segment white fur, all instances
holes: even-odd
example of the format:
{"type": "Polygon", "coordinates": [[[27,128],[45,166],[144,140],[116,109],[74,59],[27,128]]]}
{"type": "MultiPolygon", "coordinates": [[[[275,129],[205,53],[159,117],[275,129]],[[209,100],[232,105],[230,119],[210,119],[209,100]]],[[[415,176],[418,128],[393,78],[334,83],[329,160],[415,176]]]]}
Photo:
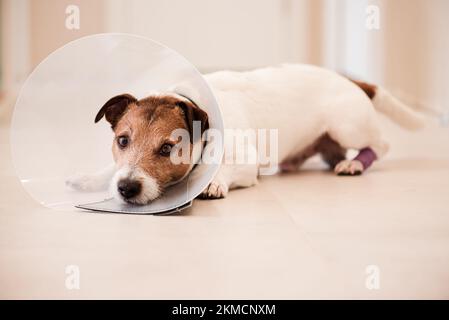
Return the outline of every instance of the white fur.
{"type": "Polygon", "coordinates": [[[140,181],[142,184],[142,192],[137,196],[127,201],[129,202],[139,204],[145,204],[159,197],[161,192],[160,187],[155,179],[147,174],[141,169],[137,167],[122,166],[118,171],[114,163],[104,169],[94,174],[77,174],[70,177],[66,180],[66,185],[71,188],[77,190],[90,192],[104,190],[109,188],[110,195],[120,201],[125,201],[118,191],[118,181],[122,179],[127,178],[140,181]]]}
{"type": "Polygon", "coordinates": [[[124,166],[116,172],[113,177],[110,183],[110,192],[113,197],[119,200],[124,201],[123,197],[119,194],[117,186],[119,181],[122,179],[128,178],[132,180],[136,180],[142,182],[142,190],[137,196],[127,200],[128,202],[132,203],[141,204],[145,204],[159,197],[160,193],[160,187],[155,178],[152,177],[145,173],[141,168],[135,167],[124,166]]]}
{"type": "Polygon", "coordinates": [[[214,73],[206,76],[207,81],[211,86],[223,114],[225,127],[258,129],[263,128],[275,128],[279,130],[279,160],[281,161],[290,155],[300,151],[310,145],[323,134],[327,133],[344,147],[357,149],[369,146],[381,157],[386,151],[385,144],[380,135],[376,114],[371,101],[361,89],[349,80],[336,73],[326,69],[307,65],[283,65],[285,66],[260,69],[248,72],[231,72],[227,71],[214,73]]]}
{"type": "MultiPolygon", "coordinates": [[[[383,90],[374,104],[358,86],[346,78],[332,71],[309,65],[285,65],[278,67],[270,67],[247,72],[239,72],[223,71],[210,74],[205,76],[215,95],[222,112],[226,128],[279,129],[278,156],[279,162],[303,150],[326,133],[346,149],[358,149],[370,147],[380,159],[388,150],[388,144],[382,139],[376,111],[378,109],[397,122],[409,128],[418,127],[419,121],[411,111],[383,90]]],[[[226,185],[219,189],[223,190],[256,184],[258,170],[257,165],[223,165],[212,185],[226,185]]],[[[210,195],[210,187],[202,195],[210,195]]],[[[225,159],[228,153],[225,141],[225,159]]],[[[217,193],[217,197],[222,196],[222,191],[217,193]]]]}
{"type": "Polygon", "coordinates": [[[77,174],[73,175],[66,180],[66,185],[71,188],[76,190],[92,192],[93,191],[98,191],[106,189],[109,185],[111,179],[116,171],[116,167],[115,164],[112,164],[94,174],[77,174]]]}
{"type": "MultiPolygon", "coordinates": [[[[422,122],[419,117],[387,92],[380,88],[373,101],[355,84],[346,78],[332,71],[309,65],[284,65],[245,72],[220,71],[205,76],[215,95],[222,112],[225,128],[244,129],[278,129],[278,158],[279,162],[305,149],[325,133],[346,149],[358,149],[369,147],[374,150],[379,159],[388,151],[388,144],[382,139],[377,117],[376,110],[384,113],[392,119],[407,128],[418,128],[422,122]]],[[[208,197],[225,197],[230,188],[247,187],[257,184],[258,168],[257,162],[252,164],[223,164],[215,178],[202,194],[208,197]]],[[[144,203],[159,196],[160,192],[156,180],[137,168],[132,169],[124,167],[117,172],[111,182],[112,192],[117,196],[117,180],[122,177],[138,177],[144,184],[142,194],[137,198],[136,203],[144,203]]],[[[73,187],[84,190],[104,185],[108,178],[107,174],[76,177],[67,183],[73,187]]],[[[228,152],[234,146],[225,140],[225,159],[247,153],[245,146],[236,145],[236,152],[228,152]]],[[[257,148],[254,140],[251,148],[257,148]]],[[[176,94],[172,94],[181,99],[186,99],[176,94]]]]}
{"type": "Polygon", "coordinates": [[[397,123],[403,127],[410,130],[415,130],[420,128],[424,126],[425,122],[425,118],[415,112],[383,88],[379,87],[378,86],[376,94],[372,102],[374,106],[378,111],[383,113],[392,119],[397,123]]]}

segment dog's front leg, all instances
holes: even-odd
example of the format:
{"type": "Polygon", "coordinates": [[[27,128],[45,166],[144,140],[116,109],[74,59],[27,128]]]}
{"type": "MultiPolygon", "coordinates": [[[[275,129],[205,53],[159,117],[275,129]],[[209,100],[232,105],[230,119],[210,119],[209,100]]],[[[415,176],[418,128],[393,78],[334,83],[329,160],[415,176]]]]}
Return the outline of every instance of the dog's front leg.
{"type": "Polygon", "coordinates": [[[116,167],[114,163],[105,168],[93,174],[76,174],[70,177],[66,181],[66,185],[71,188],[76,190],[83,191],[99,191],[107,189],[113,176],[116,171],[116,167]]]}
{"type": "Polygon", "coordinates": [[[225,147],[225,153],[223,163],[215,177],[205,190],[201,193],[199,197],[205,199],[211,199],[224,198],[228,194],[229,190],[240,188],[253,186],[257,183],[258,171],[258,166],[256,149],[252,144],[247,149],[240,146],[237,149],[236,154],[229,151],[230,149],[225,147]],[[252,158],[249,154],[256,156],[252,158]],[[239,159],[244,159],[244,161],[239,161],[239,159]]]}
{"type": "Polygon", "coordinates": [[[233,189],[254,186],[257,182],[257,170],[258,170],[256,165],[229,165],[224,164],[220,168],[218,172],[212,181],[205,190],[201,193],[199,197],[205,199],[213,199],[222,198],[226,197],[229,191],[233,189]]]}

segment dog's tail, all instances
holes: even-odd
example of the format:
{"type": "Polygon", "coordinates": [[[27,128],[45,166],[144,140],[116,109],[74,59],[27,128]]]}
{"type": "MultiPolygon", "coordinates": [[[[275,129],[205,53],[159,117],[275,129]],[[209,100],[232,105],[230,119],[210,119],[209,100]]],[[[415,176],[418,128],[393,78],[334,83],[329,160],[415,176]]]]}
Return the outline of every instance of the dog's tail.
{"type": "Polygon", "coordinates": [[[358,85],[368,96],[371,100],[376,110],[384,114],[402,127],[409,130],[416,130],[422,128],[425,124],[425,118],[416,112],[410,107],[405,104],[391,94],[386,90],[380,87],[363,82],[357,81],[351,79],[351,81],[358,85]]]}

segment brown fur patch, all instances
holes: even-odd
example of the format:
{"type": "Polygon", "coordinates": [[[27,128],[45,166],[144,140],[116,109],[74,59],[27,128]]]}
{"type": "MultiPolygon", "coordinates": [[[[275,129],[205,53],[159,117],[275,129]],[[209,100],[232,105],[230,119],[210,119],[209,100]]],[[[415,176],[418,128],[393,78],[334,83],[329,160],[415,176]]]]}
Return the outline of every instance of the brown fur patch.
{"type": "MultiPolygon", "coordinates": [[[[208,127],[207,114],[190,101],[185,101],[169,95],[151,96],[137,101],[128,99],[129,95],[121,95],[110,99],[97,116],[96,121],[99,121],[105,114],[107,120],[111,123],[115,136],[112,149],[114,159],[118,167],[128,166],[142,169],[146,174],[154,178],[161,188],[182,179],[192,167],[190,163],[173,163],[169,156],[161,155],[161,147],[165,144],[175,145],[180,142],[181,138],[174,142],[171,138],[173,131],[180,129],[187,130],[192,137],[193,120],[201,121],[202,131],[208,127]],[[125,148],[118,145],[118,137],[125,137],[129,140],[125,148]],[[118,102],[120,108],[116,107],[118,102]]],[[[191,155],[193,148],[192,140],[189,145],[179,149],[178,155],[182,157],[181,152],[189,149],[191,155]]]]}
{"type": "Polygon", "coordinates": [[[332,169],[341,161],[346,159],[346,149],[340,146],[339,143],[334,140],[327,134],[324,134],[319,140],[317,146],[317,150],[321,155],[322,158],[329,166],[332,169]]]}
{"type": "MultiPolygon", "coordinates": [[[[159,153],[161,148],[165,143],[174,144],[180,141],[172,141],[170,137],[173,131],[177,129],[188,129],[183,113],[181,109],[169,104],[157,104],[155,100],[148,100],[130,105],[128,109],[118,122],[114,130],[116,137],[112,148],[114,159],[119,167],[126,165],[133,167],[139,167],[149,175],[156,179],[158,183],[161,187],[180,179],[186,174],[190,167],[190,164],[173,164],[169,156],[164,156],[159,153]],[[127,136],[130,142],[126,148],[120,148],[117,143],[117,138],[121,136],[127,136]]],[[[162,100],[164,103],[168,100],[162,100]]]]}
{"type": "Polygon", "coordinates": [[[158,188],[156,192],[160,195],[164,188],[183,179],[189,172],[193,166],[192,162],[198,159],[192,159],[194,121],[201,121],[201,136],[208,127],[208,114],[202,110],[192,101],[185,97],[181,98],[169,94],[165,95],[155,95],[139,100],[129,94],[122,94],[109,99],[96,115],[95,122],[100,121],[104,116],[110,124],[115,134],[115,138],[112,147],[113,156],[118,169],[129,166],[129,172],[143,171],[145,175],[139,174],[132,179],[139,179],[145,189],[145,176],[148,176],[148,184],[152,186],[146,188],[158,188]],[[177,135],[172,137],[174,130],[185,129],[190,135],[190,141],[182,141],[183,137],[177,135]],[[172,157],[174,152],[178,152],[176,162],[172,157]]]}
{"type": "Polygon", "coordinates": [[[280,165],[281,170],[285,171],[289,171],[296,170],[309,158],[319,153],[324,161],[333,169],[338,163],[346,158],[346,149],[343,148],[334,140],[327,134],[324,134],[309,146],[300,152],[283,160],[280,165]]]}
{"type": "Polygon", "coordinates": [[[365,93],[371,100],[375,97],[377,89],[377,86],[365,82],[354,80],[350,78],[347,78],[350,80],[362,89],[365,93]]]}

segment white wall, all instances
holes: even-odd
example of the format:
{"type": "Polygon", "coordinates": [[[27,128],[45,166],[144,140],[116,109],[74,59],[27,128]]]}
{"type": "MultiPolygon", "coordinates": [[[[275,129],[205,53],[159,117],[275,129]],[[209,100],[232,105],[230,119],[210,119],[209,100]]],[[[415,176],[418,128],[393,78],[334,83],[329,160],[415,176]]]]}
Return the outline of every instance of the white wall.
{"type": "Polygon", "coordinates": [[[3,71],[6,84],[10,87],[22,80],[46,56],[65,43],[88,34],[111,31],[136,33],[155,39],[173,48],[185,56],[203,72],[221,69],[247,69],[286,62],[302,62],[320,64],[385,86],[394,92],[413,101],[421,102],[426,108],[434,111],[443,110],[449,113],[449,63],[446,59],[449,55],[449,0],[232,0],[15,0],[2,0],[3,71]],[[69,3],[80,6],[81,20],[81,30],[67,30],[64,25],[66,7],[69,3]],[[380,7],[380,30],[365,29],[366,8],[370,3],[380,7]]]}
{"type": "Polygon", "coordinates": [[[446,86],[449,81],[449,23],[449,1],[445,0],[335,0],[323,0],[323,20],[324,30],[322,34],[323,42],[323,55],[322,64],[333,69],[347,73],[361,79],[383,85],[398,96],[419,108],[435,113],[449,112],[449,93],[446,86]],[[365,25],[367,16],[366,9],[368,5],[376,5],[379,9],[380,17],[379,29],[367,29],[365,25]]]}
{"type": "Polygon", "coordinates": [[[245,69],[285,62],[295,62],[303,60],[306,54],[306,44],[303,40],[307,35],[303,24],[306,16],[306,0],[229,0],[225,1],[217,0],[114,0],[108,1],[107,24],[107,30],[135,33],[157,40],[176,50],[186,57],[201,70],[206,71],[226,68],[245,69]]]}
{"type": "Polygon", "coordinates": [[[28,0],[3,0],[1,3],[1,11],[2,15],[1,24],[1,30],[2,52],[1,56],[2,60],[2,89],[6,92],[17,92],[30,71],[29,46],[29,4],[28,0]]]}

